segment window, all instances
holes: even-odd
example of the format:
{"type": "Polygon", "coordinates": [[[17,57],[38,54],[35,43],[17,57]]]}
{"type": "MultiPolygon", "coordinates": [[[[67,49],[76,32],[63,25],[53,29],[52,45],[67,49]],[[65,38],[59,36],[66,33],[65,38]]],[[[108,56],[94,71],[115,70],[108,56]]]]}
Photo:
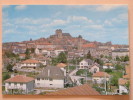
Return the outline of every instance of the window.
{"type": "Polygon", "coordinates": [[[11,84],[12,83],[9,83],[9,87],[11,84]]]}
{"type": "Polygon", "coordinates": [[[40,81],[40,78],[37,78],[38,81],[40,81]]]}
{"type": "Polygon", "coordinates": [[[51,78],[49,78],[49,81],[53,81],[53,79],[51,78]]]}
{"type": "Polygon", "coordinates": [[[52,85],[54,84],[49,84],[52,85]]]}
{"type": "Polygon", "coordinates": [[[22,84],[24,83],[20,83],[20,86],[24,85],[22,84]]]}

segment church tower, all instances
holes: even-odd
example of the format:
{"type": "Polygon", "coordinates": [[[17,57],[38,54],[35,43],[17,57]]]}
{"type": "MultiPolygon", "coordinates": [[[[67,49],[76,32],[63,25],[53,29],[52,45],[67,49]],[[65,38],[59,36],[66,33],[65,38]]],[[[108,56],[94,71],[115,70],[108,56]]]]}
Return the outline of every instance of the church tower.
{"type": "Polygon", "coordinates": [[[57,29],[55,32],[55,34],[56,34],[58,38],[62,38],[62,30],[61,29],[57,29]]]}

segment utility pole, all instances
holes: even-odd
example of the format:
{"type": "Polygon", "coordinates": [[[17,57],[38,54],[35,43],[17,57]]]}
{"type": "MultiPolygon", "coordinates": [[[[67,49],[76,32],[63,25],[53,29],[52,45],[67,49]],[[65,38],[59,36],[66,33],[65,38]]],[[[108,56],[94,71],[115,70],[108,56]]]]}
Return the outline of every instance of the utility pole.
{"type": "Polygon", "coordinates": [[[106,73],[104,73],[105,79],[105,84],[104,82],[105,86],[105,95],[107,95],[107,92],[106,87],[107,87],[106,84],[107,86],[106,81],[106,73]]]}

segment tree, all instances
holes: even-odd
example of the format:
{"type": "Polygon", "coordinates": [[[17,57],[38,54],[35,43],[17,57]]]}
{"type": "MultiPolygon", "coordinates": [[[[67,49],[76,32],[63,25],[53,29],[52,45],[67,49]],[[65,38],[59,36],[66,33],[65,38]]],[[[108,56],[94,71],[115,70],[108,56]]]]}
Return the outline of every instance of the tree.
{"type": "Polygon", "coordinates": [[[124,62],[129,61],[129,56],[127,54],[124,59],[124,62]]]}
{"type": "Polygon", "coordinates": [[[119,56],[116,56],[116,61],[120,61],[120,60],[119,56]]]}
{"type": "Polygon", "coordinates": [[[116,70],[123,70],[124,68],[124,66],[119,64],[116,64],[115,67],[116,70]]]}
{"type": "Polygon", "coordinates": [[[96,57],[95,62],[101,65],[102,66],[103,65],[103,61],[97,58],[96,57]]]}
{"type": "Polygon", "coordinates": [[[6,68],[8,72],[12,72],[13,70],[12,71],[13,65],[9,64],[6,66],[6,68]]]}
{"type": "Polygon", "coordinates": [[[10,76],[7,72],[6,74],[4,74],[2,79],[3,81],[10,78],[10,76]]]}
{"type": "Polygon", "coordinates": [[[57,60],[58,58],[58,63],[67,63],[67,58],[65,53],[61,52],[58,56],[58,57],[57,60]]]}
{"type": "Polygon", "coordinates": [[[31,48],[31,53],[34,53],[35,52],[35,48],[31,48]]]}
{"type": "Polygon", "coordinates": [[[122,73],[120,72],[114,72],[111,78],[111,82],[110,80],[111,85],[116,86],[118,86],[118,79],[121,78],[122,78],[122,73]]]}
{"type": "Polygon", "coordinates": [[[90,51],[89,51],[86,56],[87,59],[92,59],[92,57],[90,51]]]}
{"type": "Polygon", "coordinates": [[[112,69],[108,69],[110,68],[106,69],[105,68],[105,72],[110,73],[112,72],[112,69]]]}
{"type": "Polygon", "coordinates": [[[30,50],[27,48],[25,53],[26,55],[25,59],[29,59],[30,57],[30,50]]]}

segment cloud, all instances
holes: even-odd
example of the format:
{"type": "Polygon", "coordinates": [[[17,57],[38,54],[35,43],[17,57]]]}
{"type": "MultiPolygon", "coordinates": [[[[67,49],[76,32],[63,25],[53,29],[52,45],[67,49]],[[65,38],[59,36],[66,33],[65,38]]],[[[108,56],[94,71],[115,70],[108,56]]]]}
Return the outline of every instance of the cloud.
{"type": "Polygon", "coordinates": [[[28,7],[25,5],[19,5],[14,8],[17,10],[24,10],[28,7]]]}
{"type": "Polygon", "coordinates": [[[68,21],[71,21],[69,22],[74,21],[85,21],[90,23],[94,22],[86,17],[82,16],[69,16],[68,19],[68,21]]]}
{"type": "Polygon", "coordinates": [[[124,5],[99,5],[95,8],[98,12],[99,11],[105,12],[103,11],[107,12],[105,11],[109,11],[122,7],[127,7],[124,5]]]}

